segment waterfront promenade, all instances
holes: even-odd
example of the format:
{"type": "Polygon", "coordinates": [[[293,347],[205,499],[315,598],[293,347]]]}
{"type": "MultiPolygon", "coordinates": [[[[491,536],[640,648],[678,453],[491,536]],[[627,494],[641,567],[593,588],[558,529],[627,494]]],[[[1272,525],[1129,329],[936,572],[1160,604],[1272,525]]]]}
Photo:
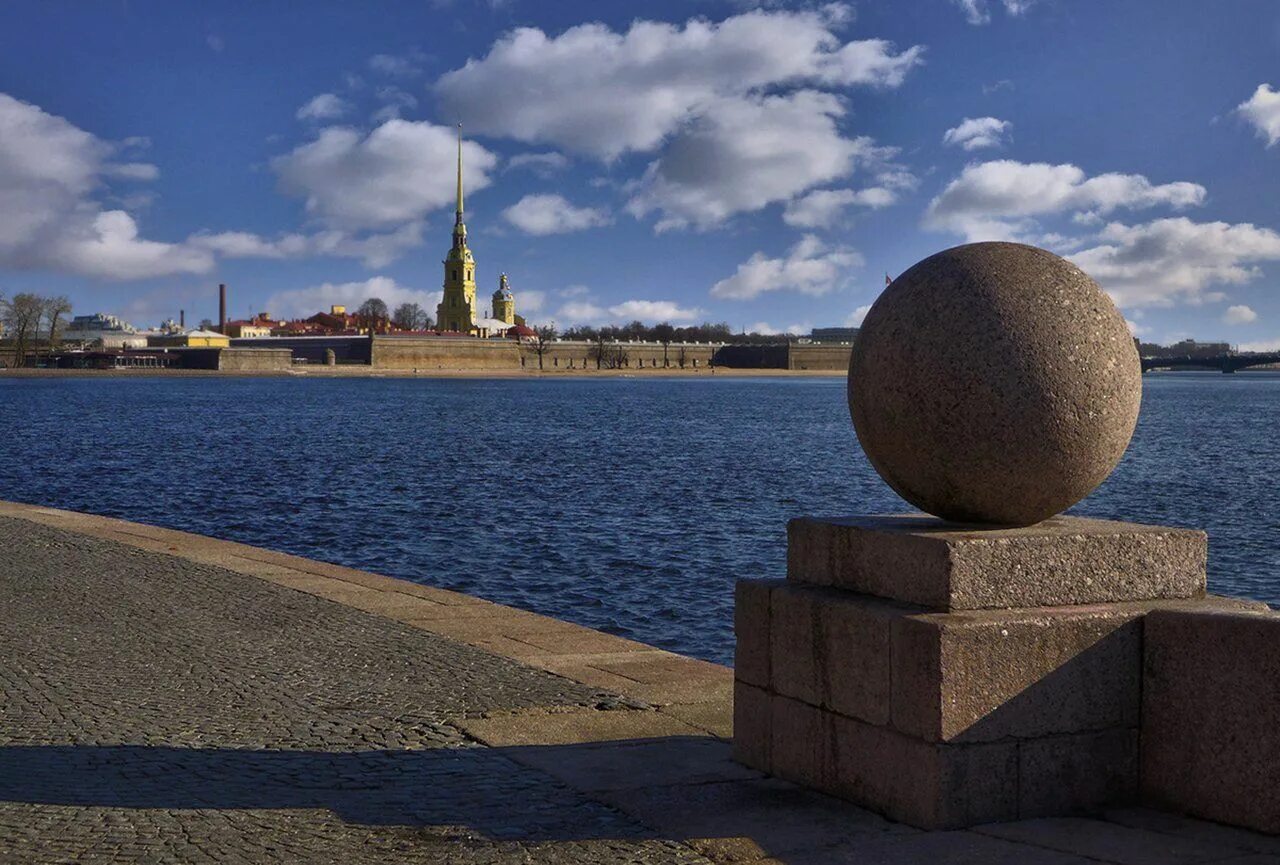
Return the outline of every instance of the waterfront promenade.
{"type": "Polygon", "coordinates": [[[868,812],[763,776],[729,761],[732,673],[725,668],[479,599],[269,551],[141,525],[24,505],[0,505],[0,862],[516,862],[1061,863],[1280,863],[1280,839],[1139,809],[1116,809],[1097,819],[1030,820],[955,832],[921,833],[868,812]]]}

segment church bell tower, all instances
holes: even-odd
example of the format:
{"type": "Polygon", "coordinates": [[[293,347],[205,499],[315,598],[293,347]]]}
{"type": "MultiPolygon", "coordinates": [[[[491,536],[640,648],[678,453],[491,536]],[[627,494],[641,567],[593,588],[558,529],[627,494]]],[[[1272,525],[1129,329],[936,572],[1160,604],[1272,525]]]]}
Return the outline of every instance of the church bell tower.
{"type": "Polygon", "coordinates": [[[458,125],[457,186],[457,207],[452,239],[452,247],[443,263],[444,267],[443,298],[437,309],[437,327],[442,331],[471,332],[477,316],[477,301],[474,257],[467,243],[466,227],[464,221],[461,124],[458,125]]]}

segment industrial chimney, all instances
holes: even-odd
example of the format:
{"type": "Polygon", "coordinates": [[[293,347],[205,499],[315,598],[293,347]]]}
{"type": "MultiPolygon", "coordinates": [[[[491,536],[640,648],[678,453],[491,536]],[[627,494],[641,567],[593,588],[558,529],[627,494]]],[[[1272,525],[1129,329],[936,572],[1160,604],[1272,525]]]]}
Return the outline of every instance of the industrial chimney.
{"type": "Polygon", "coordinates": [[[180,315],[179,324],[181,329],[185,331],[185,309],[180,310],[180,315]]]}
{"type": "Polygon", "coordinates": [[[225,284],[219,284],[219,333],[225,334],[227,319],[227,288],[225,284]]]}

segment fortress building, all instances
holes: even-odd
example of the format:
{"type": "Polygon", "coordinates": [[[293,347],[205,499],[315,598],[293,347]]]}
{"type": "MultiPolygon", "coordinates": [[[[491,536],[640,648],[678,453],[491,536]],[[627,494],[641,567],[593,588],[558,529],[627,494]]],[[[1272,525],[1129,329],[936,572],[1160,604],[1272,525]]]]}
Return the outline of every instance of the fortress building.
{"type": "Polygon", "coordinates": [[[482,317],[477,302],[474,256],[467,242],[467,232],[464,220],[464,201],[462,171],[462,149],[461,126],[459,124],[457,167],[457,205],[451,248],[444,262],[443,298],[437,308],[437,327],[440,331],[471,334],[483,337],[505,335],[506,329],[518,323],[513,295],[508,285],[506,274],[501,275],[499,288],[493,296],[493,318],[482,317]]]}

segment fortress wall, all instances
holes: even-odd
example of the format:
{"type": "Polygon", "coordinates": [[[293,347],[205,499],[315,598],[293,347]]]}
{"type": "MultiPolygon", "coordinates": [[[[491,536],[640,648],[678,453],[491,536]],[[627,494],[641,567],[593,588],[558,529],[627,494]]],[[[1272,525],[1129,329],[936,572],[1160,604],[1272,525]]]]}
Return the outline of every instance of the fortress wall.
{"type": "Polygon", "coordinates": [[[793,370],[847,370],[850,364],[852,345],[834,345],[814,344],[804,345],[792,343],[788,350],[787,368],[793,370]]]}
{"type": "Polygon", "coordinates": [[[373,367],[386,369],[507,370],[518,370],[522,367],[520,346],[511,339],[486,339],[462,337],[414,337],[374,336],[371,345],[371,363],[373,367]]]}
{"type": "Polygon", "coordinates": [[[269,371],[285,371],[292,368],[292,354],[289,348],[232,348],[223,348],[218,352],[217,367],[220,371],[238,372],[269,371]]]}
{"type": "MultiPolygon", "coordinates": [[[[594,343],[582,341],[562,341],[549,344],[542,359],[544,372],[565,369],[595,369],[594,343]]],[[[666,366],[679,369],[682,349],[685,368],[702,368],[708,367],[717,346],[706,344],[691,344],[671,343],[666,350],[666,366]]],[[[664,368],[664,349],[661,343],[623,343],[616,344],[626,355],[625,369],[664,368]]],[[[526,369],[536,370],[538,366],[538,355],[533,345],[526,343],[520,348],[526,369]]],[[[606,351],[615,349],[615,343],[605,343],[606,351]]]]}

